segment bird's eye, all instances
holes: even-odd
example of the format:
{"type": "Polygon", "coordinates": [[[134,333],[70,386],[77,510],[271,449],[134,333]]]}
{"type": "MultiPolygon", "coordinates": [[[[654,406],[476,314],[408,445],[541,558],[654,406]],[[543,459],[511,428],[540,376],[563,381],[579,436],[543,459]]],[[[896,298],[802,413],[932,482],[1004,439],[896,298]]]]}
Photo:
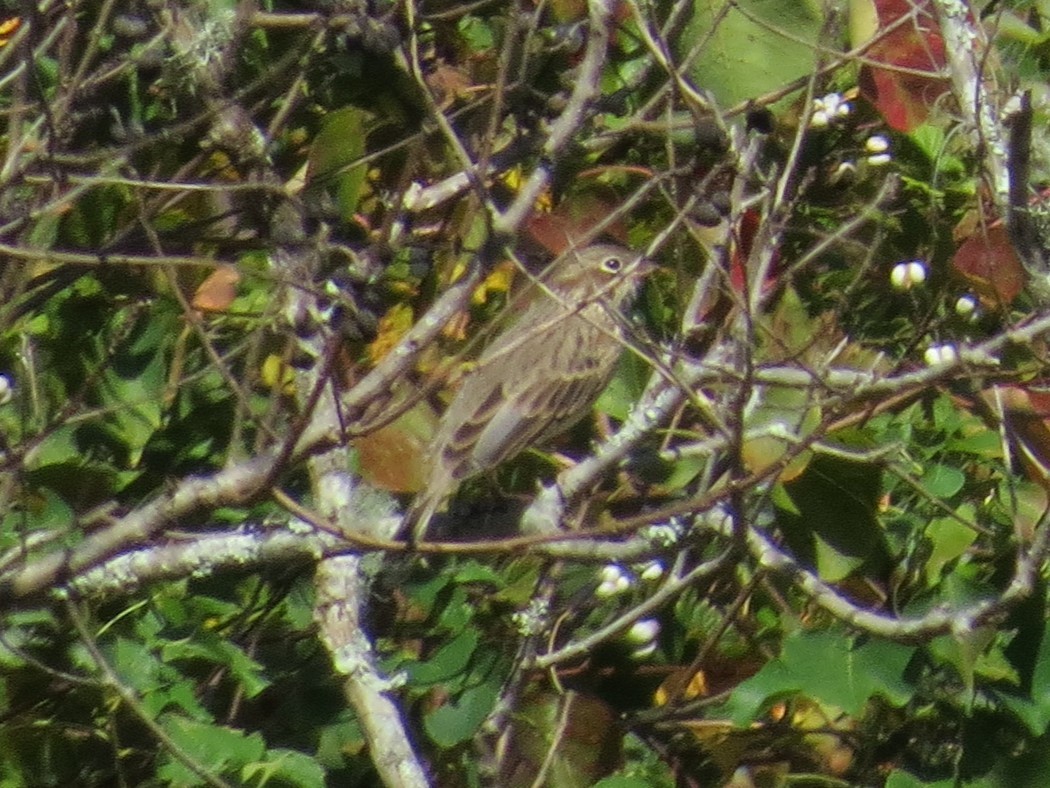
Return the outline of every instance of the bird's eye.
{"type": "Polygon", "coordinates": [[[623,267],[623,262],[620,257],[611,256],[603,259],[601,266],[602,270],[608,273],[613,274],[618,273],[623,267]]]}

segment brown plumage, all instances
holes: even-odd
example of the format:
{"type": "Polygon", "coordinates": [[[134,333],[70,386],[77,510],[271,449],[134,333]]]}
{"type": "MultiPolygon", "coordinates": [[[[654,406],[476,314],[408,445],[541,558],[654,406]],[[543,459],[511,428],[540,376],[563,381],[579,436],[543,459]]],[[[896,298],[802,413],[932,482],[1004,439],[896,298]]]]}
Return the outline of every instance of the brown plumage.
{"type": "Polygon", "coordinates": [[[414,539],[421,539],[434,512],[462,481],[498,465],[529,447],[544,442],[570,428],[585,415],[610,380],[623,346],[618,312],[636,292],[641,278],[651,266],[637,253],[614,245],[596,245],[565,253],[543,279],[545,287],[536,286],[523,312],[488,345],[464,380],[443,417],[429,454],[429,479],[407,515],[414,539]]]}

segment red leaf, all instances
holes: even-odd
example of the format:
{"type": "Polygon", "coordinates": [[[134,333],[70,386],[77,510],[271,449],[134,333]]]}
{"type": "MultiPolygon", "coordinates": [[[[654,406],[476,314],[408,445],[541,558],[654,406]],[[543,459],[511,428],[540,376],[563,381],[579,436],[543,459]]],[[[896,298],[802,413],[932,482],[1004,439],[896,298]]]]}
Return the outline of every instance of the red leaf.
{"type": "MultiPolygon", "coordinates": [[[[730,279],[733,289],[738,293],[744,293],[746,278],[746,263],[752,252],[754,240],[760,225],[761,219],[759,211],[753,207],[741,214],[736,233],[736,243],[733,248],[730,263],[730,279]]],[[[766,281],[762,287],[770,286],[775,276],[775,271],[771,271],[766,281]]]]}
{"type": "Polygon", "coordinates": [[[864,55],[870,61],[862,67],[859,82],[862,95],[878,109],[890,127],[898,131],[907,132],[922,124],[928,116],[930,107],[949,89],[949,81],[938,75],[945,65],[945,47],[936,21],[929,9],[929,0],[875,0],[879,21],[879,34],[864,55]],[[904,72],[899,69],[927,72],[929,76],[904,72]],[[882,68],[871,63],[886,64],[882,68]],[[892,26],[892,30],[882,33],[892,26]]]}
{"type": "MultiPolygon", "coordinates": [[[[1020,457],[1027,475],[1034,481],[1045,484],[1050,476],[1050,391],[1036,383],[1024,386],[1002,385],[996,387],[999,403],[1003,410],[1007,426],[1020,445],[1021,450],[1020,457]]],[[[985,398],[992,400],[989,392],[985,398]]]]}
{"type": "MultiPolygon", "coordinates": [[[[530,240],[538,244],[554,256],[559,255],[572,246],[576,246],[600,224],[604,222],[617,206],[616,195],[602,196],[592,193],[576,194],[570,199],[562,201],[552,213],[533,214],[527,221],[526,232],[530,240]]],[[[627,229],[623,220],[618,220],[603,228],[602,236],[627,246],[627,229]]]]}
{"type": "Polygon", "coordinates": [[[969,236],[957,250],[952,261],[953,268],[962,275],[987,306],[998,308],[1010,303],[1021,293],[1026,281],[1026,274],[1014,250],[1005,227],[1000,222],[981,229],[969,236]]]}

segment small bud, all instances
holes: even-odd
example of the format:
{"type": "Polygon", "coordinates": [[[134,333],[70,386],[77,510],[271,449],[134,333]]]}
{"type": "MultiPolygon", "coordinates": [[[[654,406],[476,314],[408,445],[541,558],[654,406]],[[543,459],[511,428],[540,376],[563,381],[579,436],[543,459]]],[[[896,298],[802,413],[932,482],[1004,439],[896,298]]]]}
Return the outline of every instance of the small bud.
{"type": "Polygon", "coordinates": [[[906,291],[925,282],[927,276],[927,272],[924,262],[917,261],[902,262],[895,265],[891,271],[890,280],[893,287],[899,290],[906,291]]]}
{"type": "Polygon", "coordinates": [[[716,227],[722,222],[724,218],[712,204],[708,202],[698,204],[693,212],[693,217],[697,224],[704,228],[716,227]]]}
{"type": "Polygon", "coordinates": [[[623,573],[621,568],[616,564],[607,564],[599,569],[599,576],[602,582],[611,582],[617,580],[623,573]]]}
{"type": "Polygon", "coordinates": [[[819,130],[827,128],[830,124],[830,123],[827,113],[823,110],[815,110],[811,116],[809,124],[810,128],[819,130]]]}
{"type": "Polygon", "coordinates": [[[113,19],[111,27],[112,31],[117,35],[126,38],[136,40],[144,39],[149,34],[149,27],[147,21],[142,17],[131,14],[117,14],[113,19]]]}
{"type": "Polygon", "coordinates": [[[972,294],[964,294],[958,298],[955,304],[955,310],[956,314],[963,318],[972,319],[976,317],[978,308],[978,301],[972,294]]]}
{"type": "Polygon", "coordinates": [[[831,185],[835,186],[852,183],[855,179],[857,168],[854,162],[849,160],[845,160],[838,163],[828,176],[828,181],[831,185]]]}
{"type": "Polygon", "coordinates": [[[599,572],[599,584],[595,591],[595,596],[599,598],[604,599],[623,593],[631,587],[631,580],[617,564],[607,564],[599,572]]]}
{"type": "Polygon", "coordinates": [[[852,105],[838,93],[830,93],[822,97],[813,100],[810,128],[817,129],[823,129],[836,122],[843,121],[849,117],[853,110],[852,105]]]}
{"type": "Polygon", "coordinates": [[[653,641],[645,645],[631,651],[630,656],[631,660],[640,661],[650,658],[656,651],[657,647],[657,642],[653,641]]]}
{"type": "Polygon", "coordinates": [[[821,108],[825,110],[829,116],[836,114],[839,106],[843,100],[840,93],[830,93],[816,100],[814,104],[819,104],[821,108]]]}
{"type": "Polygon", "coordinates": [[[888,152],[890,146],[887,138],[882,135],[871,135],[865,142],[865,151],[870,154],[879,154],[888,152]]]}
{"type": "Polygon", "coordinates": [[[520,634],[524,636],[532,636],[540,634],[546,626],[549,613],[549,606],[543,602],[532,600],[525,609],[514,612],[511,617],[512,623],[520,634]]]}
{"type": "Polygon", "coordinates": [[[6,405],[13,399],[13,389],[9,376],[0,374],[0,405],[6,405]]]}
{"type": "Polygon", "coordinates": [[[732,198],[728,191],[722,189],[718,189],[709,193],[708,198],[709,203],[723,217],[728,217],[732,211],[732,198]]]}
{"type": "Polygon", "coordinates": [[[899,263],[892,268],[890,278],[891,284],[895,289],[902,290],[907,286],[907,265],[903,263],[899,263]]]}
{"type": "Polygon", "coordinates": [[[649,526],[642,530],[639,535],[643,538],[661,547],[672,547],[682,538],[688,529],[685,523],[675,517],[666,523],[649,526]]]}
{"type": "Polygon", "coordinates": [[[651,582],[660,579],[663,575],[665,570],[663,564],[657,560],[652,560],[636,568],[640,579],[647,582],[651,582]]]}
{"type": "Polygon", "coordinates": [[[1021,110],[1022,106],[1022,102],[1020,94],[1015,93],[1002,105],[1002,115],[1005,120],[1009,120],[1014,115],[1018,114],[1021,110]]]}
{"type": "Polygon", "coordinates": [[[660,623],[655,619],[643,619],[636,622],[628,629],[623,638],[625,642],[634,645],[641,646],[645,646],[654,642],[660,633],[660,623]]]}
{"type": "Polygon", "coordinates": [[[924,353],[924,360],[927,365],[931,367],[955,362],[958,357],[958,353],[955,347],[951,344],[931,345],[924,353]]]}

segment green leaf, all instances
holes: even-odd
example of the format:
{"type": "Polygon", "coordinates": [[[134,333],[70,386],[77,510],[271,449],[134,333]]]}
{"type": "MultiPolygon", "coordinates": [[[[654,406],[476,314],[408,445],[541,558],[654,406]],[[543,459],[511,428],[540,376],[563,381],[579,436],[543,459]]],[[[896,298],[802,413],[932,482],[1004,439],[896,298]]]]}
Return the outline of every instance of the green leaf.
{"type": "Polygon", "coordinates": [[[73,207],[63,218],[61,229],[63,240],[70,245],[82,248],[98,249],[111,239],[129,202],[129,194],[127,188],[115,186],[101,186],[90,189],[75,203],[73,207]]]}
{"type": "Polygon", "coordinates": [[[954,667],[963,681],[965,693],[961,698],[967,706],[972,703],[975,686],[975,678],[986,650],[994,640],[996,634],[994,629],[987,627],[977,627],[969,630],[963,630],[935,638],[929,645],[930,652],[940,660],[954,667]]]}
{"type": "Polygon", "coordinates": [[[965,453],[988,459],[998,459],[1002,457],[1003,451],[1003,444],[1000,435],[995,430],[983,429],[975,433],[961,437],[953,438],[945,443],[945,448],[950,451],[965,453]]]}
{"type": "Polygon", "coordinates": [[[928,123],[924,123],[908,133],[908,137],[930,162],[934,162],[940,159],[944,153],[947,140],[946,133],[941,127],[928,123]]]}
{"type": "Polygon", "coordinates": [[[996,492],[997,501],[1009,515],[1009,519],[1016,533],[1025,539],[1031,539],[1046,513],[1048,498],[1046,488],[1035,482],[1006,478],[999,486],[996,492]]]}
{"type": "Polygon", "coordinates": [[[170,641],[161,650],[161,655],[165,661],[185,659],[203,659],[228,669],[237,680],[240,688],[248,698],[254,698],[272,683],[264,674],[263,667],[244,653],[239,647],[225,638],[214,633],[199,632],[190,640],[170,641]]]}
{"type": "Polygon", "coordinates": [[[427,661],[407,666],[413,684],[427,686],[446,681],[464,672],[479,643],[479,634],[473,629],[464,629],[458,636],[445,644],[427,661]]]}
{"type": "Polygon", "coordinates": [[[25,662],[24,658],[27,650],[47,641],[50,636],[64,628],[49,610],[39,609],[30,609],[18,611],[8,611],[3,618],[4,636],[0,640],[0,666],[23,666],[25,662]]]}
{"type": "Polygon", "coordinates": [[[105,370],[100,385],[100,394],[103,404],[111,409],[106,422],[114,439],[125,447],[129,468],[137,466],[147,443],[159,429],[162,423],[168,367],[164,352],[171,341],[173,322],[168,315],[155,314],[149,320],[141,319],[132,330],[129,340],[105,370]]]}
{"type": "Polygon", "coordinates": [[[764,666],[758,673],[742,682],[734,688],[725,708],[734,725],[741,727],[747,726],[776,701],[792,697],[802,691],[801,683],[780,659],[775,659],[764,666]]]}
{"type": "Polygon", "coordinates": [[[885,783],[885,788],[956,788],[959,784],[956,780],[950,779],[933,782],[925,782],[920,780],[909,773],[898,770],[894,770],[888,776],[885,783]]]}
{"type": "Polygon", "coordinates": [[[1007,707],[1016,714],[1034,736],[1043,736],[1050,725],[1050,620],[1042,624],[1042,635],[1033,638],[1034,642],[1028,647],[1026,656],[1034,656],[1031,674],[1030,690],[1023,695],[1012,692],[995,691],[1007,707]]]}
{"type": "Polygon", "coordinates": [[[351,717],[340,719],[330,725],[322,725],[318,730],[317,753],[317,759],[325,768],[333,769],[341,767],[345,762],[348,754],[361,750],[365,747],[366,743],[358,721],[351,717]]]}
{"type": "Polygon", "coordinates": [[[781,656],[766,665],[754,676],[743,682],[734,689],[728,705],[734,724],[741,726],[748,724],[772,701],[797,693],[822,701],[853,715],[859,714],[872,696],[878,695],[894,706],[903,706],[914,694],[914,688],[904,677],[904,672],[916,649],[886,641],[861,641],[835,631],[797,631],[785,639],[781,656]]]}
{"type": "Polygon", "coordinates": [[[593,788],[651,788],[652,783],[639,777],[619,776],[614,776],[605,778],[594,784],[593,788]]]}
{"type": "Polygon", "coordinates": [[[676,458],[658,481],[659,489],[674,492],[682,490],[700,474],[711,462],[711,456],[687,455],[676,458]]]}
{"type": "Polygon", "coordinates": [[[332,201],[341,219],[347,222],[352,219],[361,195],[367,171],[365,163],[358,163],[366,153],[365,111],[355,107],[348,107],[328,113],[321,128],[310,147],[306,199],[323,203],[332,201]]]}
{"type": "Polygon", "coordinates": [[[634,404],[640,396],[650,376],[651,370],[647,362],[633,353],[624,353],[620,358],[615,375],[598,399],[595,407],[599,412],[607,414],[621,422],[626,420],[634,404]]]}
{"type": "Polygon", "coordinates": [[[976,540],[976,530],[965,523],[974,518],[974,510],[972,505],[968,504],[957,510],[958,517],[942,517],[931,520],[926,529],[926,535],[931,543],[931,551],[925,567],[927,582],[933,584],[938,580],[945,565],[963,555],[976,540]]]}
{"type": "Polygon", "coordinates": [[[920,481],[921,486],[930,496],[940,499],[952,497],[960,491],[965,483],[966,477],[962,472],[953,467],[940,464],[933,464],[926,469],[920,481]]]}
{"type": "Polygon", "coordinates": [[[303,753],[288,749],[279,748],[268,751],[266,761],[244,765],[240,774],[245,781],[251,781],[260,786],[269,784],[273,780],[282,784],[286,783],[303,788],[323,788],[325,784],[325,770],[311,757],[303,753]]]}
{"type": "Polygon", "coordinates": [[[441,611],[437,622],[441,631],[454,635],[464,629],[474,618],[474,610],[465,588],[457,585],[453,590],[451,595],[441,611]]]}
{"type": "Polygon", "coordinates": [[[825,540],[820,533],[815,533],[813,537],[814,553],[814,563],[821,577],[830,582],[839,582],[862,567],[866,559],[865,555],[851,555],[840,550],[825,540]]]}
{"type": "Polygon", "coordinates": [[[115,672],[120,676],[124,683],[140,695],[144,696],[161,687],[163,682],[162,675],[165,671],[165,667],[150,647],[142,642],[118,636],[112,644],[107,645],[103,649],[115,672]]]}
{"type": "Polygon", "coordinates": [[[689,71],[694,82],[713,92],[720,106],[727,108],[778,90],[791,82],[812,72],[818,55],[817,41],[823,24],[820,4],[810,0],[692,0],[693,17],[675,47],[682,56],[695,49],[697,55],[689,71]]]}
{"type": "Polygon", "coordinates": [[[424,724],[427,733],[436,744],[443,747],[450,747],[471,739],[493,708],[498,697],[497,687],[487,684],[465,690],[454,702],[447,703],[425,717],[424,724]]]}
{"type": "Polygon", "coordinates": [[[76,425],[66,424],[60,426],[45,437],[36,447],[27,463],[32,470],[50,465],[57,465],[68,462],[79,462],[82,458],[82,452],[76,441],[77,429],[76,425]]]}
{"type": "Polygon", "coordinates": [[[827,581],[839,581],[862,566],[876,572],[888,564],[889,559],[885,535],[877,517],[878,500],[882,490],[880,469],[873,465],[817,455],[801,477],[784,486],[794,505],[794,512],[781,508],[777,509],[777,520],[787,543],[800,562],[816,569],[827,581]]]}
{"type": "Polygon", "coordinates": [[[205,720],[210,718],[197,697],[194,683],[163,662],[148,643],[119,636],[114,642],[103,647],[104,652],[124,684],[132,688],[141,699],[145,709],[155,716],[168,708],[178,708],[198,720],[205,720]]]}
{"type": "Polygon", "coordinates": [[[458,33],[464,40],[469,50],[475,53],[481,53],[494,47],[496,40],[491,26],[480,18],[472,15],[467,15],[461,19],[457,27],[458,33]]]}
{"type": "Polygon", "coordinates": [[[772,486],[770,498],[773,504],[778,508],[789,514],[797,516],[801,515],[801,512],[795,504],[783,483],[778,481],[772,486]]]}
{"type": "MultiPolygon", "coordinates": [[[[0,532],[4,544],[15,545],[24,535],[25,530],[69,530],[75,521],[74,511],[58,492],[42,484],[42,480],[34,475],[33,483],[42,485],[35,489],[25,491],[21,497],[21,507],[6,511],[0,524],[0,532]]],[[[70,536],[80,537],[75,530],[70,536]]]]}
{"type": "Polygon", "coordinates": [[[428,618],[438,602],[440,596],[451,583],[451,579],[446,573],[440,573],[425,581],[409,585],[405,590],[413,606],[418,609],[417,614],[422,618],[428,618]]]}
{"type": "Polygon", "coordinates": [[[481,583],[490,584],[501,589],[505,584],[503,576],[495,571],[490,567],[473,560],[468,560],[457,566],[453,574],[456,583],[481,583]]]}
{"type": "MultiPolygon", "coordinates": [[[[181,716],[165,715],[160,718],[161,725],[178,746],[195,761],[211,773],[216,774],[238,770],[250,763],[261,761],[265,752],[265,742],[259,733],[247,734],[237,729],[194,721],[181,716]]],[[[168,762],[158,767],[157,774],[169,784],[186,786],[201,784],[202,780],[180,762],[168,755],[168,762]]]]}
{"type": "MultiPolygon", "coordinates": [[[[26,244],[28,247],[45,250],[52,248],[56,242],[61,223],[62,211],[48,211],[41,216],[33,226],[26,244]]],[[[37,274],[43,273],[37,270],[37,274]]]]}
{"type": "MultiPolygon", "coordinates": [[[[810,435],[820,422],[821,414],[819,407],[814,406],[811,392],[803,388],[770,385],[757,387],[755,392],[758,396],[746,410],[746,437],[742,451],[744,460],[751,471],[760,472],[781,462],[785,455],[802,439],[810,435]]],[[[812,459],[812,453],[808,450],[797,454],[781,473],[781,479],[786,482],[793,480],[803,473],[812,459]]],[[[792,330],[782,324],[788,321],[780,320],[780,329],[789,334],[792,330]]]]}

